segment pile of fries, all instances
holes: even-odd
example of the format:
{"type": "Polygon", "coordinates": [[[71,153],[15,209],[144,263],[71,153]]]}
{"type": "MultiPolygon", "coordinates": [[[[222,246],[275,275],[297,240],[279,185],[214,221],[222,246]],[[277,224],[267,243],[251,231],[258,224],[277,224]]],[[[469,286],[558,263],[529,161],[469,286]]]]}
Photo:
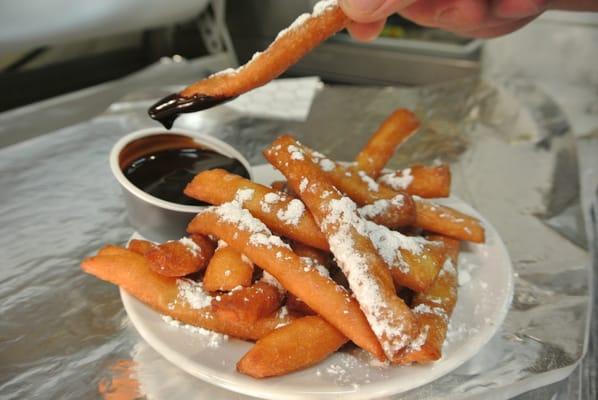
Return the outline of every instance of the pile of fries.
{"type": "Polygon", "coordinates": [[[286,181],[275,182],[268,187],[221,170],[210,170],[199,173],[185,190],[186,195],[214,205],[200,212],[188,226],[189,237],[160,244],[133,239],[126,248],[107,246],[81,264],[84,271],[119,286],[160,313],[182,322],[257,343],[237,363],[238,372],[257,378],[283,375],[319,363],[349,341],[381,360],[394,364],[427,363],[440,359],[449,320],[457,299],[457,259],[461,241],[484,242],[484,229],[478,220],[450,208],[435,204],[426,198],[449,196],[450,190],[450,169],[446,166],[416,166],[393,172],[384,171],[384,167],[400,145],[418,129],[419,121],[409,110],[399,109],[387,118],[351,164],[336,162],[287,135],[281,136],[263,151],[266,159],[286,177],[286,181]]]}

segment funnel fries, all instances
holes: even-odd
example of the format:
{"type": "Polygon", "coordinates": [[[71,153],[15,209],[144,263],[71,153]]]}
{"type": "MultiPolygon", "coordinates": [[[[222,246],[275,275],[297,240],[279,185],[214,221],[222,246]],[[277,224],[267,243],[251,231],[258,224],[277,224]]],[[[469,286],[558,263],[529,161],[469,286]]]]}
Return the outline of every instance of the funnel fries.
{"type": "Polygon", "coordinates": [[[437,360],[441,357],[442,347],[445,339],[448,326],[448,321],[451,316],[457,300],[457,265],[459,249],[459,241],[440,237],[434,238],[444,243],[449,255],[438,277],[432,286],[424,292],[414,294],[412,307],[417,316],[420,329],[424,334],[422,343],[418,343],[407,352],[400,361],[401,365],[414,362],[421,363],[426,363],[437,360]]]}
{"type": "Polygon", "coordinates": [[[328,250],[328,243],[309,212],[303,212],[303,204],[298,204],[298,200],[283,193],[277,192],[272,189],[221,169],[215,169],[200,173],[185,187],[185,194],[196,199],[217,205],[223,204],[234,200],[240,190],[253,195],[246,198],[240,199],[242,206],[250,211],[252,215],[264,222],[269,228],[276,233],[319,249],[328,250]]]}
{"type": "Polygon", "coordinates": [[[349,339],[319,316],[307,316],[295,320],[289,324],[272,332],[260,339],[244,357],[237,364],[237,371],[256,378],[262,378],[282,375],[311,366],[321,361],[340,348],[349,339]]]}
{"type": "Polygon", "coordinates": [[[203,282],[205,289],[212,292],[217,291],[229,291],[239,286],[247,287],[251,285],[253,273],[253,265],[249,259],[235,250],[229,247],[226,243],[221,241],[209,262],[204,275],[203,282]]]}
{"type": "Polygon", "coordinates": [[[227,203],[218,207],[212,207],[198,214],[187,227],[189,232],[213,235],[225,241],[233,248],[246,255],[256,264],[275,277],[285,289],[299,297],[312,309],[347,336],[357,345],[369,351],[380,359],[384,357],[381,348],[357,303],[348,293],[329,278],[324,276],[315,268],[309,268],[278,236],[273,236],[265,225],[255,218],[246,210],[233,203],[227,203]]]}
{"type": "Polygon", "coordinates": [[[417,334],[417,326],[414,316],[406,305],[396,294],[392,278],[384,262],[369,239],[364,233],[364,221],[357,216],[355,204],[350,199],[343,197],[335,187],[327,181],[320,167],[311,160],[306,152],[301,149],[301,145],[289,136],[281,136],[269,147],[264,152],[266,158],[285,175],[290,186],[299,194],[314,216],[322,231],[329,241],[331,250],[349,282],[351,288],[389,360],[396,361],[403,350],[417,334]],[[301,189],[303,179],[309,180],[309,187],[301,189]]]}
{"type": "Polygon", "coordinates": [[[356,157],[356,169],[363,171],[376,180],[388,162],[395,152],[397,148],[415,132],[419,126],[419,121],[415,115],[410,111],[405,109],[398,109],[391,114],[371,137],[366,145],[356,157]]]}
{"type": "Polygon", "coordinates": [[[199,111],[220,104],[267,83],[279,76],[319,44],[342,29],[349,23],[349,19],[342,11],[335,1],[323,1],[315,5],[313,14],[303,14],[287,29],[280,33],[271,45],[262,53],[258,53],[245,65],[235,70],[226,70],[212,75],[189,86],[179,93],[164,98],[150,108],[149,115],[163,123],[167,128],[171,127],[177,116],[181,113],[199,111]]]}
{"type": "Polygon", "coordinates": [[[110,249],[107,253],[102,251],[96,256],[85,259],[82,263],[81,267],[84,271],[101,279],[119,286],[138,299],[160,313],[171,317],[184,323],[200,327],[243,339],[254,340],[258,339],[274,329],[279,325],[289,321],[291,317],[282,315],[273,315],[259,320],[252,324],[232,323],[217,316],[214,312],[210,304],[200,309],[193,308],[188,302],[181,300],[178,285],[179,279],[162,276],[153,272],[148,261],[142,256],[124,249],[120,252],[110,249]]]}

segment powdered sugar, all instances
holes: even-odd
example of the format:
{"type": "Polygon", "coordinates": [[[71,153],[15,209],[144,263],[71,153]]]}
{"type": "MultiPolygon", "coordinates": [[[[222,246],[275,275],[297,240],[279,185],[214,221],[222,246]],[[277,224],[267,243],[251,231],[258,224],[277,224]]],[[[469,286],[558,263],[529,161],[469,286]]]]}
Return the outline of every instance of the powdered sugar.
{"type": "Polygon", "coordinates": [[[361,180],[367,184],[369,190],[375,192],[379,191],[379,184],[372,178],[363,171],[358,171],[358,174],[361,180]]]}
{"type": "Polygon", "coordinates": [[[309,183],[309,181],[308,179],[304,177],[301,181],[299,187],[300,193],[303,193],[306,189],[309,183]]]}
{"type": "Polygon", "coordinates": [[[303,215],[305,210],[305,206],[301,201],[297,199],[293,199],[287,205],[286,209],[282,209],[278,210],[277,215],[278,219],[284,223],[288,225],[298,225],[300,220],[303,215]]]}
{"type": "Polygon", "coordinates": [[[296,30],[302,26],[312,17],[318,17],[332,7],[337,6],[337,0],[324,0],[315,4],[312,14],[306,13],[299,15],[290,26],[283,30],[278,33],[276,40],[280,39],[280,38],[288,33],[292,32],[296,30]]]}
{"type": "Polygon", "coordinates": [[[276,278],[266,271],[263,271],[263,274],[261,280],[275,287],[281,292],[285,292],[284,288],[276,278]]]}
{"type": "Polygon", "coordinates": [[[239,204],[239,205],[243,205],[244,202],[252,199],[254,195],[255,191],[252,189],[246,188],[248,189],[238,189],[236,193],[233,201],[239,204]]]}
{"type": "Polygon", "coordinates": [[[178,241],[182,244],[195,256],[198,256],[202,254],[202,250],[201,247],[196,244],[192,239],[187,237],[183,237],[178,241]]]}
{"type": "Polygon", "coordinates": [[[401,250],[409,251],[413,254],[421,254],[425,245],[431,243],[420,237],[411,237],[404,235],[397,231],[393,231],[384,226],[376,224],[370,221],[365,221],[365,232],[382,258],[389,267],[399,268],[404,273],[410,273],[410,266],[402,259],[401,250]]]}
{"type": "Polygon", "coordinates": [[[302,150],[296,146],[294,145],[289,145],[287,148],[288,153],[291,155],[291,159],[294,160],[304,160],[304,154],[302,150]]]}
{"type": "Polygon", "coordinates": [[[329,172],[335,169],[336,166],[334,162],[329,159],[325,158],[324,158],[319,161],[319,165],[322,170],[326,172],[329,172]]]}
{"type": "Polygon", "coordinates": [[[212,298],[206,290],[205,292],[202,282],[197,282],[187,279],[177,279],[176,283],[178,290],[178,295],[176,301],[182,301],[188,304],[193,309],[201,309],[210,306],[212,301],[212,298]]]}
{"type": "Polygon", "coordinates": [[[271,210],[271,205],[278,203],[282,198],[278,193],[270,192],[265,195],[263,199],[260,203],[261,210],[264,212],[269,213],[271,210]]]}
{"type": "Polygon", "coordinates": [[[322,228],[330,231],[329,242],[331,250],[344,273],[372,329],[378,338],[385,338],[380,342],[386,354],[391,356],[409,343],[410,337],[404,333],[408,327],[401,323],[401,317],[397,315],[389,308],[376,280],[370,275],[369,261],[361,252],[356,249],[351,230],[354,229],[362,235],[367,232],[365,221],[357,215],[355,202],[346,197],[329,201],[329,212],[322,224],[322,228]]]}
{"type": "Polygon", "coordinates": [[[314,6],[312,14],[314,16],[319,16],[325,12],[329,9],[338,5],[338,0],[322,0],[317,3],[314,6]]]}
{"type": "Polygon", "coordinates": [[[192,333],[200,335],[206,339],[205,345],[209,348],[218,348],[223,343],[227,341],[229,337],[226,335],[204,329],[203,328],[185,324],[169,316],[163,315],[162,318],[164,322],[173,327],[183,329],[192,333]]]}
{"type": "Polygon", "coordinates": [[[378,200],[371,204],[361,207],[358,212],[360,216],[367,219],[371,219],[385,214],[389,212],[389,209],[401,208],[404,204],[405,198],[403,194],[399,194],[391,199],[384,199],[378,200]]]}
{"type": "Polygon", "coordinates": [[[329,270],[325,267],[315,262],[312,258],[308,257],[300,257],[301,260],[304,266],[304,272],[308,272],[313,269],[314,269],[321,275],[325,277],[329,277],[330,275],[329,270]]]}
{"type": "Polygon", "coordinates": [[[399,171],[383,175],[379,179],[379,181],[395,190],[403,190],[408,188],[411,184],[413,180],[413,176],[411,174],[411,168],[407,168],[397,173],[399,171]]]}

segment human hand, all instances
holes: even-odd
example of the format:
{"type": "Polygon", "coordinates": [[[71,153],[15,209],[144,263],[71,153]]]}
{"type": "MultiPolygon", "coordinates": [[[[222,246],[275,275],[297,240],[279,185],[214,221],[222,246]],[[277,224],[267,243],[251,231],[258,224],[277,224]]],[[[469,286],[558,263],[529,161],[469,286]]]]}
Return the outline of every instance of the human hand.
{"type": "Polygon", "coordinates": [[[505,35],[522,27],[534,19],[547,9],[549,5],[556,9],[593,10],[598,9],[598,3],[591,0],[518,0],[363,0],[340,0],[340,4],[345,13],[354,21],[349,27],[350,34],[358,40],[366,41],[372,40],[380,34],[389,15],[396,13],[423,26],[443,29],[467,37],[487,38],[505,35]]]}

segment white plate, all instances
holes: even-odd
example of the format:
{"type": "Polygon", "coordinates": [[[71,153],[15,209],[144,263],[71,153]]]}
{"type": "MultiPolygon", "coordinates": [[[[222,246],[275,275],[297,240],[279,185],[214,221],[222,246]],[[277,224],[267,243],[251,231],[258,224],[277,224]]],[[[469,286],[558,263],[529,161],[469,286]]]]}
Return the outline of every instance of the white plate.
{"type": "MultiPolygon", "coordinates": [[[[317,366],[281,377],[259,380],[247,377],[235,371],[236,362],[250,349],[251,343],[233,339],[223,342],[219,347],[210,347],[208,337],[166,324],[160,315],[122,290],[121,295],[126,312],[138,331],[147,343],[168,360],[186,372],[207,382],[239,393],[268,399],[335,398],[342,395],[344,399],[372,398],[404,392],[430,382],[448,373],[470,359],[489,341],[503,321],[511,300],[513,287],[511,262],[504,244],[494,228],[470,206],[455,197],[440,202],[482,219],[486,229],[486,243],[482,245],[465,244],[459,260],[460,277],[464,283],[459,289],[458,302],[452,317],[441,360],[426,366],[386,367],[370,365],[369,357],[361,350],[337,353],[325,360],[317,366]]],[[[267,184],[282,177],[278,172],[266,165],[253,168],[256,181],[267,184]]]]}

